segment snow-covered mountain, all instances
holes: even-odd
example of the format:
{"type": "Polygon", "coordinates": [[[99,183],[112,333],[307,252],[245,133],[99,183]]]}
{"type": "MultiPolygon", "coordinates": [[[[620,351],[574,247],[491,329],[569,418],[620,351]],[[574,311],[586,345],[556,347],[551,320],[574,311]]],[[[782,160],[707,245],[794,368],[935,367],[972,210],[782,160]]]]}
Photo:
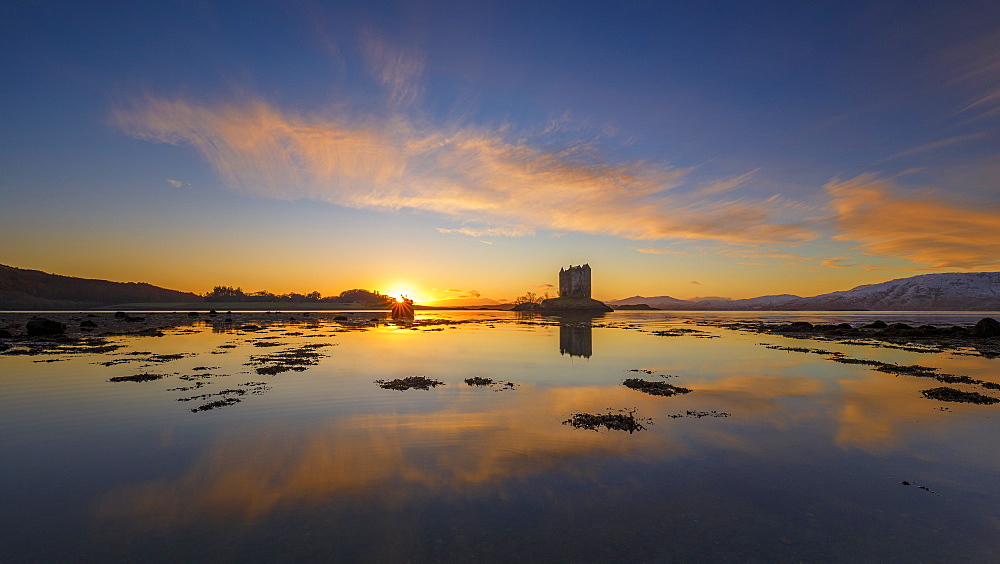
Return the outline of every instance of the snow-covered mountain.
{"type": "Polygon", "coordinates": [[[645,303],[654,308],[692,310],[704,309],[717,310],[845,310],[855,309],[874,310],[939,310],[991,311],[1000,310],[1000,272],[983,272],[979,273],[946,273],[921,275],[879,283],[859,286],[850,290],[834,292],[806,298],[786,294],[736,300],[681,300],[667,296],[649,297],[636,296],[622,300],[609,301],[610,306],[645,303]]]}

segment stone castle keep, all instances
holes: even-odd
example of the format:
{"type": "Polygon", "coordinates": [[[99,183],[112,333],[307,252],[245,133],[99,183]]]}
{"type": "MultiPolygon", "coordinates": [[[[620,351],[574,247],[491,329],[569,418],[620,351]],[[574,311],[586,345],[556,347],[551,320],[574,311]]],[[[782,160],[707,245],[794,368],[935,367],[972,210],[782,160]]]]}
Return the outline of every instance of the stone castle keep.
{"type": "Polygon", "coordinates": [[[559,297],[583,298],[591,299],[591,268],[588,263],[581,266],[571,266],[567,269],[560,269],[559,276],[559,297]]]}

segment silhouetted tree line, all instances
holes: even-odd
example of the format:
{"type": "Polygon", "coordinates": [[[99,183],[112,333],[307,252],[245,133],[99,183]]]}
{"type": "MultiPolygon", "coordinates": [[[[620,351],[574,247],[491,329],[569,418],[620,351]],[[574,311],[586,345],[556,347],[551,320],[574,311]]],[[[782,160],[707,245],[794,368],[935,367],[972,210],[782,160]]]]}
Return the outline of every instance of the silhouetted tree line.
{"type": "Polygon", "coordinates": [[[293,293],[281,294],[275,294],[265,290],[246,293],[240,287],[222,286],[216,286],[204,296],[206,302],[276,302],[299,303],[355,303],[370,307],[388,307],[394,301],[392,297],[383,294],[362,289],[353,289],[344,291],[336,296],[323,296],[317,291],[306,294],[293,293]]]}

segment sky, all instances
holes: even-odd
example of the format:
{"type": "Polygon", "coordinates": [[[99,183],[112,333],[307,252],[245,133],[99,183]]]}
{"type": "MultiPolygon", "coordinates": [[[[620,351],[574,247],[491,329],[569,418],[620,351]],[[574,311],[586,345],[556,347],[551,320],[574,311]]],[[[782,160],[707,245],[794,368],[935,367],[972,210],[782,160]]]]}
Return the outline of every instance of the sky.
{"type": "Polygon", "coordinates": [[[391,2],[54,2],[7,0],[0,13],[0,264],[81,277],[136,281],[202,294],[221,284],[257,291],[335,294],[352,287],[406,295],[426,303],[441,300],[509,300],[528,291],[554,294],[560,267],[591,264],[594,298],[609,300],[636,295],[739,298],[785,293],[807,296],[929,272],[1000,271],[1000,3],[987,1],[769,2],[391,2]]]}

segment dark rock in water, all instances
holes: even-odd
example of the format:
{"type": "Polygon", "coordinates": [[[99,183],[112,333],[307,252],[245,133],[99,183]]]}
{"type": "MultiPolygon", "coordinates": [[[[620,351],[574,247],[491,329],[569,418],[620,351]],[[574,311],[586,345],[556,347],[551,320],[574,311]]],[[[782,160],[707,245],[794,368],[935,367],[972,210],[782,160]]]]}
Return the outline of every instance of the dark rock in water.
{"type": "Polygon", "coordinates": [[[921,391],[922,395],[927,398],[942,401],[969,403],[985,405],[1000,403],[1000,399],[973,392],[963,392],[953,388],[947,387],[940,387],[921,391]]]}
{"type": "Polygon", "coordinates": [[[685,394],[691,392],[691,389],[671,385],[664,382],[643,380],[638,378],[630,378],[623,381],[623,385],[629,388],[651,395],[668,397],[680,394],[685,394]]]}
{"type": "Polygon", "coordinates": [[[811,323],[807,322],[800,322],[802,321],[776,327],[774,330],[778,332],[808,332],[813,331],[814,327],[811,323]]]}
{"type": "Polygon", "coordinates": [[[155,328],[146,328],[133,333],[133,335],[140,336],[163,337],[164,333],[155,328]]]}
{"type": "Polygon", "coordinates": [[[302,315],[306,317],[310,316],[312,314],[309,312],[303,312],[302,315]]]}
{"type": "Polygon", "coordinates": [[[218,312],[215,310],[213,309],[208,312],[209,315],[218,315],[218,312]]]}
{"type": "Polygon", "coordinates": [[[28,336],[42,336],[61,335],[65,333],[66,325],[46,318],[33,318],[27,322],[26,327],[28,336]]]}
{"type": "Polygon", "coordinates": [[[130,376],[123,376],[113,377],[108,380],[111,382],[145,382],[158,380],[163,378],[166,376],[162,374],[143,373],[130,376]]]}
{"type": "Polygon", "coordinates": [[[90,320],[84,320],[80,322],[80,329],[84,330],[88,329],[92,329],[97,327],[96,323],[90,320]]]}
{"type": "Polygon", "coordinates": [[[888,325],[885,329],[894,330],[910,330],[914,328],[908,324],[902,323],[893,323],[895,324],[888,325]]]}
{"type": "Polygon", "coordinates": [[[341,315],[333,317],[333,320],[338,321],[347,321],[348,319],[348,317],[341,315]]]}
{"type": "Polygon", "coordinates": [[[561,423],[576,428],[597,431],[601,427],[610,430],[625,431],[630,433],[647,430],[643,423],[652,423],[650,418],[637,418],[634,410],[621,410],[617,413],[608,412],[603,414],[581,413],[574,414],[568,419],[561,423]]]}
{"type": "Polygon", "coordinates": [[[257,325],[253,324],[246,324],[244,325],[239,327],[240,330],[247,331],[257,331],[261,330],[261,327],[257,325]]]}
{"type": "Polygon", "coordinates": [[[114,314],[114,317],[119,319],[123,319],[128,317],[127,314],[121,311],[119,311],[114,314]]]}
{"type": "Polygon", "coordinates": [[[1000,336],[1000,322],[992,318],[984,318],[977,322],[973,330],[973,335],[979,337],[993,337],[1000,336]]]}
{"type": "Polygon", "coordinates": [[[854,328],[848,323],[842,323],[837,325],[836,326],[837,329],[846,330],[850,330],[854,328]]]}
{"type": "Polygon", "coordinates": [[[888,327],[886,323],[880,320],[877,320],[873,322],[866,325],[862,326],[862,328],[867,329],[884,329],[888,327]]]}
{"type": "Polygon", "coordinates": [[[199,316],[199,313],[195,311],[191,311],[193,312],[188,312],[188,314],[187,315],[191,317],[195,317],[199,316]]]}
{"type": "Polygon", "coordinates": [[[0,329],[0,338],[10,338],[13,336],[11,332],[5,329],[0,329]]]}
{"type": "Polygon", "coordinates": [[[389,380],[376,380],[375,382],[381,388],[402,391],[413,389],[428,390],[439,385],[445,385],[440,381],[421,376],[412,376],[404,378],[389,380]]]}

